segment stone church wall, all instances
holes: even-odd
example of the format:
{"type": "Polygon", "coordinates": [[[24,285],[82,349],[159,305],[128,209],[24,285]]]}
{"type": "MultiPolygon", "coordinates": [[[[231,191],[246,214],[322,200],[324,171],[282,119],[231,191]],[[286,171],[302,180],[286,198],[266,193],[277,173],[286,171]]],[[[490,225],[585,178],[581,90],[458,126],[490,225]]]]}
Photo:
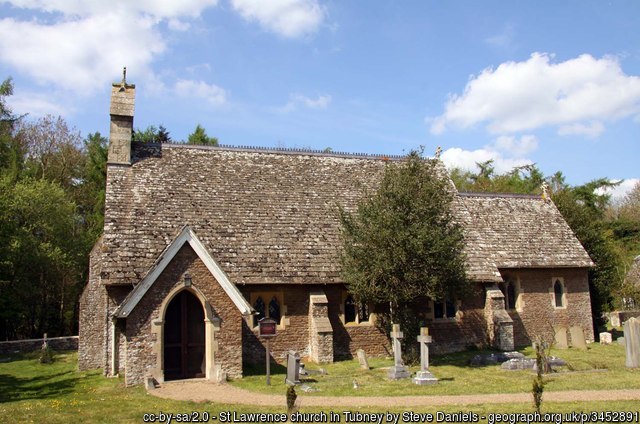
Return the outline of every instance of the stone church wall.
{"type": "Polygon", "coordinates": [[[572,326],[579,326],[583,328],[586,341],[594,341],[594,335],[592,322],[587,269],[517,269],[502,272],[506,278],[511,277],[514,281],[518,281],[520,288],[518,309],[507,311],[513,320],[514,329],[515,345],[520,346],[529,345],[537,335],[541,335],[546,340],[553,341],[554,327],[560,326],[568,328],[572,326]],[[564,282],[566,305],[562,308],[554,307],[553,285],[557,277],[564,282]]]}
{"type": "Polygon", "coordinates": [[[127,385],[140,384],[146,376],[157,375],[161,366],[158,362],[158,353],[161,348],[157,334],[152,330],[153,322],[160,319],[162,304],[172,290],[184,285],[183,278],[184,273],[189,273],[192,278],[192,286],[200,291],[211,305],[214,315],[220,318],[220,329],[215,334],[214,350],[215,364],[220,366],[222,372],[232,378],[242,377],[242,347],[241,328],[243,320],[239,311],[223,289],[189,245],[185,244],[161,274],[127,318],[126,333],[126,357],[120,360],[126,360],[126,372],[125,376],[127,385]]]}
{"type": "Polygon", "coordinates": [[[78,365],[80,370],[102,368],[105,360],[105,336],[107,320],[106,313],[106,289],[100,282],[100,258],[102,239],[99,239],[90,254],[89,263],[89,280],[80,298],[79,317],[78,365]]]}

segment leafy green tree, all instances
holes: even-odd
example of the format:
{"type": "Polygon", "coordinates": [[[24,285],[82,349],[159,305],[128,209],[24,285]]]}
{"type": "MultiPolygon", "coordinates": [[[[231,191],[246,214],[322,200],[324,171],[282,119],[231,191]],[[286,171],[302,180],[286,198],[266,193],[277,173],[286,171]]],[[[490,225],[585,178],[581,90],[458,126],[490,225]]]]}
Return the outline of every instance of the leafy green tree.
{"type": "Polygon", "coordinates": [[[621,203],[619,207],[619,217],[624,220],[629,221],[636,222],[640,223],[640,182],[637,182],[632,189],[624,198],[621,203]]]}
{"type": "Polygon", "coordinates": [[[3,243],[0,247],[0,338],[40,337],[44,331],[54,335],[72,332],[75,304],[78,293],[77,282],[85,264],[81,244],[77,243],[78,221],[74,203],[68,199],[64,191],[57,183],[41,179],[24,179],[14,184],[7,178],[1,178],[0,183],[0,239],[3,243]]]}
{"type": "Polygon", "coordinates": [[[84,142],[87,158],[84,171],[83,190],[83,196],[80,203],[81,213],[84,217],[87,224],[87,228],[90,233],[89,242],[92,245],[102,232],[104,220],[105,192],[106,186],[106,165],[108,157],[108,139],[104,137],[98,132],[88,135],[84,142]]]}
{"type": "Polygon", "coordinates": [[[144,130],[136,129],[133,135],[133,141],[141,143],[168,143],[172,141],[169,133],[166,128],[162,125],[155,127],[154,125],[150,125],[144,130]]]}
{"type": "Polygon", "coordinates": [[[188,138],[187,144],[192,145],[199,145],[218,146],[218,139],[214,137],[209,137],[206,133],[205,129],[199,124],[195,128],[194,132],[189,135],[188,138]]]}
{"type": "Polygon", "coordinates": [[[349,291],[361,302],[370,302],[389,305],[388,309],[379,311],[388,327],[391,322],[400,323],[405,333],[406,347],[413,347],[420,323],[416,311],[412,308],[418,298],[429,298],[436,300],[453,299],[466,293],[468,286],[465,271],[465,259],[463,253],[463,234],[460,226],[454,222],[451,207],[454,194],[443,169],[439,169],[437,162],[421,159],[419,152],[412,152],[401,163],[389,163],[385,169],[380,185],[375,193],[360,200],[354,213],[341,208],[340,214],[343,241],[342,274],[349,291]]]}
{"type": "Polygon", "coordinates": [[[503,174],[496,174],[492,159],[478,164],[479,171],[475,173],[456,168],[451,171],[451,177],[458,190],[464,192],[483,192],[506,193],[533,194],[539,194],[541,185],[544,181],[544,176],[534,163],[513,168],[511,171],[503,174]]]}
{"type": "Polygon", "coordinates": [[[4,175],[8,175],[15,181],[22,170],[23,158],[25,153],[22,145],[13,136],[16,125],[20,122],[21,117],[15,116],[8,105],[5,99],[13,94],[13,85],[10,77],[0,84],[0,170],[4,175]]]}
{"type": "Polygon", "coordinates": [[[82,150],[83,146],[82,139],[79,132],[74,128],[70,128],[62,117],[58,116],[47,115],[34,121],[23,120],[16,130],[15,138],[26,147],[25,168],[25,175],[35,178],[58,182],[66,190],[70,192],[77,186],[78,181],[83,176],[85,157],[82,150]]]}

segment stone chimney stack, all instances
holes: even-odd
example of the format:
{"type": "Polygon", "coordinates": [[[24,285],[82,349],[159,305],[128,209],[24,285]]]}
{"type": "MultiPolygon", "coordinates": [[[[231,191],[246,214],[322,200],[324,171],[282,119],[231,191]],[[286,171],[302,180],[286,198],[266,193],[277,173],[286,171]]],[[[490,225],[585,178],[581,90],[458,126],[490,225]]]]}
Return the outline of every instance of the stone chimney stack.
{"type": "Polygon", "coordinates": [[[131,165],[131,144],[133,128],[133,124],[135,97],[135,85],[126,83],[126,66],[123,71],[123,77],[121,82],[112,84],[112,90],[110,112],[110,137],[108,153],[108,164],[114,164],[131,165]]]}

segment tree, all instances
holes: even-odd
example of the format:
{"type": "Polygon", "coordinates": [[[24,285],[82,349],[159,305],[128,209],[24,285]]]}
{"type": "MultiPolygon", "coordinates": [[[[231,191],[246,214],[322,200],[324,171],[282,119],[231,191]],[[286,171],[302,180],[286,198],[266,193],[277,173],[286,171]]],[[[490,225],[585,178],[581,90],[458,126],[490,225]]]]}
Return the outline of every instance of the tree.
{"type": "Polygon", "coordinates": [[[88,135],[84,142],[87,158],[84,171],[83,190],[83,195],[79,204],[81,214],[84,216],[90,236],[89,244],[92,245],[101,233],[103,228],[104,218],[106,180],[106,165],[108,157],[108,140],[98,132],[88,135]]]}
{"type": "Polygon", "coordinates": [[[172,141],[168,131],[163,125],[156,127],[154,125],[150,125],[144,130],[136,129],[133,135],[133,141],[141,143],[168,143],[172,141]]]}
{"type": "Polygon", "coordinates": [[[418,152],[412,152],[401,163],[391,163],[386,166],[379,188],[373,195],[365,196],[359,201],[353,214],[344,209],[340,210],[343,243],[342,262],[342,274],[349,290],[359,302],[370,302],[389,305],[389,309],[377,312],[387,316],[383,320],[388,327],[390,322],[400,323],[406,336],[407,347],[413,347],[420,323],[413,305],[419,298],[429,298],[435,300],[453,299],[466,293],[468,285],[465,273],[465,259],[463,253],[463,236],[461,227],[454,222],[451,207],[454,195],[444,170],[439,169],[436,161],[423,160],[418,152]]]}
{"type": "Polygon", "coordinates": [[[35,178],[58,182],[67,191],[73,190],[83,173],[85,157],[82,150],[83,146],[82,139],[79,132],[74,128],[70,128],[62,117],[58,116],[47,115],[34,121],[24,121],[18,126],[15,137],[20,140],[26,151],[25,166],[26,175],[35,178]]]}
{"type": "Polygon", "coordinates": [[[0,219],[0,338],[41,337],[45,331],[53,335],[72,332],[74,320],[74,311],[78,293],[77,282],[84,267],[82,243],[77,243],[78,230],[75,204],[68,199],[65,193],[57,183],[41,179],[25,178],[15,184],[3,177],[0,181],[0,209],[2,213],[0,219]]]}
{"type": "Polygon", "coordinates": [[[633,222],[640,223],[640,181],[634,185],[631,191],[626,194],[619,207],[619,217],[624,220],[633,222]]]}
{"type": "Polygon", "coordinates": [[[206,133],[205,129],[199,124],[195,128],[194,132],[189,135],[188,138],[187,144],[192,145],[199,145],[218,146],[218,139],[214,137],[209,137],[206,133]]]}
{"type": "Polygon", "coordinates": [[[512,193],[527,194],[539,194],[541,185],[544,181],[544,176],[534,163],[513,168],[510,172],[496,175],[492,159],[481,163],[476,163],[480,171],[476,173],[455,168],[451,171],[451,177],[459,191],[476,192],[512,193]]]}
{"type": "Polygon", "coordinates": [[[15,116],[6,102],[6,98],[13,94],[13,86],[11,78],[8,78],[0,84],[0,170],[5,175],[10,177],[15,181],[22,170],[23,158],[25,153],[23,147],[13,135],[16,125],[20,122],[21,117],[15,116]]]}

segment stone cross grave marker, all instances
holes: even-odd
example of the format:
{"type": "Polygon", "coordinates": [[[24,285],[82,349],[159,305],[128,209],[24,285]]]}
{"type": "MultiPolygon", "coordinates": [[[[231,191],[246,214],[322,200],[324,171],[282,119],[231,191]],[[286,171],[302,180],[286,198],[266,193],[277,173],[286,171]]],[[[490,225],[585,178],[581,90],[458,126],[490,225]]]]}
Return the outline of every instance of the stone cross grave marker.
{"type": "Polygon", "coordinates": [[[368,359],[366,353],[363,349],[358,349],[357,351],[357,355],[361,370],[362,369],[369,370],[370,368],[368,363],[368,359]]]}
{"type": "Polygon", "coordinates": [[[410,374],[404,365],[402,360],[401,353],[401,345],[400,341],[403,337],[403,334],[400,330],[400,324],[393,324],[392,331],[390,335],[392,339],[394,355],[394,366],[389,369],[388,376],[391,379],[399,379],[408,378],[410,374]]]}
{"type": "Polygon", "coordinates": [[[568,344],[567,329],[564,327],[555,327],[555,337],[554,335],[555,341],[555,347],[559,349],[566,349],[568,348],[568,344]]]}
{"type": "Polygon", "coordinates": [[[432,337],[428,333],[428,327],[422,327],[421,332],[417,339],[420,345],[421,370],[417,372],[416,376],[412,380],[415,384],[424,385],[436,384],[438,380],[429,370],[429,351],[428,344],[432,342],[432,337]]]}
{"type": "Polygon", "coordinates": [[[625,344],[626,356],[626,367],[631,368],[636,368],[640,367],[640,320],[635,318],[631,318],[624,322],[623,325],[625,344]]]}
{"type": "Polygon", "coordinates": [[[585,350],[587,348],[583,329],[579,326],[572,326],[569,330],[571,338],[571,343],[572,347],[585,350]]]}

